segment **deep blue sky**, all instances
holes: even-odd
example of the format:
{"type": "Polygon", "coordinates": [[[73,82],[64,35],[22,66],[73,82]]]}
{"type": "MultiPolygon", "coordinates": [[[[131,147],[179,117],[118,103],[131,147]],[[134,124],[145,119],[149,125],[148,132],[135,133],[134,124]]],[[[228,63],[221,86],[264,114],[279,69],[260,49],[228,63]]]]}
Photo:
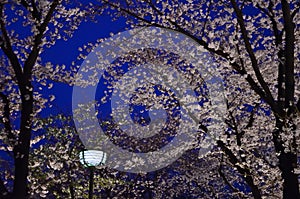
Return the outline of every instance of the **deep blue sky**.
{"type": "MultiPolygon", "coordinates": [[[[77,57],[81,52],[77,49],[90,42],[95,44],[97,39],[106,38],[110,37],[110,33],[116,33],[124,31],[126,26],[124,18],[116,21],[113,21],[111,16],[106,15],[102,15],[96,18],[97,22],[90,22],[92,21],[83,22],[79,27],[74,33],[73,37],[66,41],[62,40],[58,40],[54,46],[49,49],[45,49],[41,56],[42,56],[42,63],[50,62],[54,65],[59,64],[64,64],[68,67],[70,67],[73,60],[76,64],[81,64],[83,60],[78,61],[77,57]]],[[[45,95],[52,94],[56,96],[55,101],[52,102],[54,108],[43,110],[42,115],[44,117],[50,115],[48,114],[54,115],[61,112],[70,115],[72,112],[72,87],[64,83],[60,83],[54,82],[53,88],[49,90],[44,90],[45,95]]]]}

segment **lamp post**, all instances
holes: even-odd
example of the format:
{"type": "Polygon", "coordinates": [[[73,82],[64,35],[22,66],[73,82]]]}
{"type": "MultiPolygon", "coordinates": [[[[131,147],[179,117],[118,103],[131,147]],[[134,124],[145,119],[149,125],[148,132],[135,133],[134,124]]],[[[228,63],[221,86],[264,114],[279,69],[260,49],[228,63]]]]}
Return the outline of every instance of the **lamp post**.
{"type": "Polygon", "coordinates": [[[90,172],[89,181],[89,199],[92,199],[93,197],[93,190],[94,174],[94,170],[96,166],[99,166],[104,165],[107,159],[107,155],[105,152],[97,150],[84,150],[86,151],[81,151],[79,154],[80,161],[83,166],[88,168],[90,172]]]}

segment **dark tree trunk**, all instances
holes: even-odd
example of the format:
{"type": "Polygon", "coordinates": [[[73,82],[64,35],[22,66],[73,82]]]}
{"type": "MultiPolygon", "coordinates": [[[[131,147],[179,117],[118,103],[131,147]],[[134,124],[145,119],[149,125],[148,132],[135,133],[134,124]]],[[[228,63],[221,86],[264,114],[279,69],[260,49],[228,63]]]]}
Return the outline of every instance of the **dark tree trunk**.
{"type": "Polygon", "coordinates": [[[285,132],[282,130],[284,126],[284,123],[281,122],[280,118],[277,118],[277,124],[276,122],[277,130],[273,132],[273,140],[275,147],[276,152],[279,153],[278,160],[279,158],[279,169],[281,170],[281,174],[283,181],[283,199],[300,199],[299,186],[298,176],[294,172],[294,168],[298,167],[297,166],[297,155],[291,152],[285,152],[282,140],[280,139],[280,135],[281,135],[285,132]]]}
{"type": "MultiPolygon", "coordinates": [[[[295,55],[295,26],[292,12],[290,3],[286,0],[281,0],[285,34],[284,53],[280,55],[280,59],[283,61],[284,65],[279,67],[279,72],[283,72],[285,74],[281,74],[281,83],[285,82],[285,88],[281,84],[279,88],[279,93],[283,93],[278,96],[280,108],[287,111],[283,118],[277,116],[276,121],[276,130],[273,134],[273,139],[276,151],[280,155],[278,156],[279,162],[279,168],[281,171],[281,175],[283,179],[283,199],[300,199],[299,186],[298,176],[294,174],[294,170],[297,166],[297,148],[296,144],[292,143],[295,140],[291,140],[291,146],[288,152],[284,150],[287,148],[284,144],[281,138],[286,132],[283,129],[286,124],[287,120],[291,120],[293,116],[297,111],[294,106],[295,90],[295,71],[294,73],[295,65],[295,55]],[[284,94],[284,104],[282,104],[282,98],[284,94]],[[284,59],[281,58],[284,55],[284,59]]],[[[289,131],[294,131],[297,129],[293,128],[289,131]]],[[[292,139],[296,139],[295,137],[292,139]]]]}
{"type": "Polygon", "coordinates": [[[297,156],[291,153],[281,153],[279,157],[279,167],[282,173],[282,177],[284,181],[283,184],[283,198],[286,199],[300,199],[299,190],[298,175],[294,174],[293,171],[296,166],[297,162],[297,156]]]}
{"type": "MultiPolygon", "coordinates": [[[[1,34],[0,47],[7,57],[14,71],[17,82],[21,95],[21,117],[20,132],[18,136],[17,142],[13,150],[14,153],[15,175],[13,190],[13,199],[23,199],[27,197],[27,177],[28,173],[29,157],[31,133],[31,125],[33,110],[33,90],[31,82],[32,76],[32,71],[38,57],[44,35],[54,12],[59,2],[58,0],[53,0],[44,18],[40,24],[38,24],[37,28],[39,32],[34,36],[32,49],[22,67],[18,57],[14,52],[10,37],[6,28],[6,23],[3,19],[4,13],[4,4],[0,3],[0,26],[1,34]]],[[[20,1],[21,5],[31,13],[34,20],[41,22],[41,15],[38,13],[36,1],[31,1],[31,5],[26,1],[20,1]],[[32,6],[33,10],[28,7],[32,6]]]]}
{"type": "Polygon", "coordinates": [[[21,86],[25,89],[23,91],[21,88],[22,111],[21,109],[21,122],[19,139],[14,149],[15,172],[15,176],[13,190],[13,198],[18,199],[24,199],[28,197],[27,188],[27,178],[28,174],[29,156],[30,145],[31,133],[31,125],[33,109],[33,97],[32,88],[31,84],[27,84],[27,86],[21,86]]]}

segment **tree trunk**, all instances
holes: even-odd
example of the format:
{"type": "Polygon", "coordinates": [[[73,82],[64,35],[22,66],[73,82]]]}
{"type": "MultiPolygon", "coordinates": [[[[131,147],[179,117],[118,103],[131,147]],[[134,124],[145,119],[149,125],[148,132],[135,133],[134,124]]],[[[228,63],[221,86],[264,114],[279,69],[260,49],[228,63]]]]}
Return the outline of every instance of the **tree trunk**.
{"type": "Polygon", "coordinates": [[[31,124],[33,109],[33,94],[31,89],[32,87],[29,83],[29,86],[24,86],[25,91],[21,89],[21,97],[22,103],[20,132],[18,141],[14,149],[15,172],[14,186],[13,187],[13,199],[24,199],[28,197],[27,182],[28,171],[29,159],[30,141],[31,137],[31,124]]]}
{"type": "Polygon", "coordinates": [[[283,198],[286,199],[300,199],[299,188],[298,175],[294,174],[293,171],[297,163],[297,156],[291,153],[281,153],[279,157],[279,167],[282,173],[282,177],[284,181],[283,184],[283,198]]]}
{"type": "Polygon", "coordinates": [[[277,131],[276,129],[273,133],[273,140],[276,152],[279,153],[278,160],[279,158],[279,169],[281,170],[281,174],[283,181],[283,199],[300,199],[299,186],[298,176],[294,172],[294,168],[298,167],[297,166],[297,155],[291,152],[285,152],[285,148],[281,139],[280,140],[280,135],[286,133],[282,130],[284,126],[284,124],[280,118],[277,118],[276,121],[277,131]]]}

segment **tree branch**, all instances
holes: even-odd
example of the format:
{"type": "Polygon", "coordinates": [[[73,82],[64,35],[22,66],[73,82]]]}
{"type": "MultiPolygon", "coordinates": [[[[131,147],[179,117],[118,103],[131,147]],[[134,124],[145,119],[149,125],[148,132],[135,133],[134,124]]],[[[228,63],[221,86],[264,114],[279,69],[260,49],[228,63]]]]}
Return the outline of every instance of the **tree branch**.
{"type": "MultiPolygon", "coordinates": [[[[187,31],[181,27],[175,22],[168,20],[170,24],[172,24],[177,29],[171,29],[170,27],[169,29],[177,31],[191,38],[192,39],[209,52],[219,56],[230,62],[231,67],[235,70],[241,75],[247,75],[245,79],[249,84],[252,89],[264,100],[269,104],[271,108],[275,113],[279,115],[283,115],[283,112],[279,108],[275,102],[266,84],[263,79],[263,84],[265,88],[269,93],[269,94],[264,91],[245,70],[243,67],[242,67],[230,57],[230,54],[226,53],[223,51],[219,49],[217,50],[213,48],[210,48],[208,43],[192,34],[187,31]]],[[[139,16],[135,13],[134,13],[127,9],[106,0],[104,2],[108,4],[108,5],[120,10],[126,14],[146,23],[150,25],[148,26],[153,26],[161,28],[169,28],[164,26],[152,21],[139,16]]],[[[258,70],[259,74],[261,73],[258,70]]],[[[161,15],[164,13],[160,13],[161,15]]],[[[260,76],[262,79],[261,75],[260,76]]]]}
{"type": "MultiPolygon", "coordinates": [[[[275,38],[275,42],[276,46],[280,46],[278,45],[282,43],[282,34],[280,34],[277,23],[274,17],[274,11],[273,13],[274,6],[272,0],[271,2],[270,0],[269,5],[267,9],[262,7],[258,4],[257,7],[264,13],[268,16],[271,21],[273,31],[275,38]]],[[[249,2],[251,2],[250,0],[249,2]]]]}
{"type": "Polygon", "coordinates": [[[259,69],[257,60],[253,50],[251,46],[250,40],[247,34],[246,26],[245,25],[242,12],[239,8],[235,0],[230,0],[230,1],[237,16],[237,20],[241,29],[242,36],[245,44],[246,50],[249,55],[252,65],[252,67],[255,73],[257,79],[259,83],[263,89],[266,95],[265,97],[269,100],[267,101],[273,101],[274,103],[274,99],[272,95],[266,82],[265,82],[259,69]]]}
{"type": "Polygon", "coordinates": [[[283,104],[284,102],[283,101],[285,94],[285,89],[283,85],[284,85],[285,77],[285,71],[283,63],[284,61],[284,52],[282,44],[283,38],[282,40],[284,30],[280,32],[276,21],[274,17],[275,15],[273,9],[274,11],[274,5],[272,1],[270,1],[269,4],[268,8],[266,9],[262,7],[258,4],[258,8],[270,18],[274,35],[275,39],[275,44],[279,49],[278,56],[279,60],[278,71],[278,78],[277,82],[278,86],[278,93],[277,98],[278,106],[282,109],[284,108],[283,104]]]}
{"type": "Polygon", "coordinates": [[[13,51],[10,39],[7,31],[5,27],[5,21],[4,23],[5,16],[4,18],[4,13],[3,8],[4,10],[4,5],[2,4],[0,4],[0,27],[2,35],[2,40],[3,40],[0,44],[0,46],[1,48],[8,58],[14,70],[17,80],[18,84],[21,84],[22,82],[22,77],[23,71],[22,73],[22,68],[15,53],[13,51]]]}
{"type": "Polygon", "coordinates": [[[297,4],[297,6],[294,10],[291,15],[292,19],[294,19],[294,18],[297,13],[298,11],[299,13],[300,7],[300,1],[298,1],[297,4]]]}
{"type": "Polygon", "coordinates": [[[54,0],[51,5],[49,10],[42,24],[38,27],[39,33],[35,36],[33,48],[29,55],[24,64],[24,79],[25,81],[29,81],[31,79],[32,73],[32,69],[34,65],[36,62],[40,49],[40,44],[42,43],[42,39],[46,30],[46,29],[58,4],[59,0],[54,0]]]}
{"type": "Polygon", "coordinates": [[[265,162],[268,166],[272,168],[276,168],[278,166],[271,164],[273,163],[269,162],[263,154],[259,154],[261,153],[256,149],[252,149],[254,150],[251,150],[252,153],[255,157],[260,159],[265,162]]]}
{"type": "Polygon", "coordinates": [[[36,6],[36,4],[34,0],[31,0],[31,2],[32,10],[29,4],[26,0],[21,0],[21,4],[31,13],[32,17],[38,21],[39,23],[41,20],[41,14],[38,10],[36,6]]]}
{"type": "Polygon", "coordinates": [[[222,153],[221,164],[219,166],[218,171],[220,175],[224,181],[229,187],[233,192],[240,192],[235,188],[234,188],[228,180],[225,174],[226,173],[223,173],[222,169],[223,155],[222,153]]]}
{"type": "Polygon", "coordinates": [[[227,148],[223,142],[219,140],[217,143],[218,145],[224,153],[228,156],[230,163],[234,165],[247,183],[251,189],[252,191],[253,197],[256,199],[262,199],[260,191],[257,185],[254,184],[254,181],[251,175],[251,172],[246,168],[241,167],[238,163],[239,163],[238,159],[237,158],[232,152],[231,150],[227,148]]]}

